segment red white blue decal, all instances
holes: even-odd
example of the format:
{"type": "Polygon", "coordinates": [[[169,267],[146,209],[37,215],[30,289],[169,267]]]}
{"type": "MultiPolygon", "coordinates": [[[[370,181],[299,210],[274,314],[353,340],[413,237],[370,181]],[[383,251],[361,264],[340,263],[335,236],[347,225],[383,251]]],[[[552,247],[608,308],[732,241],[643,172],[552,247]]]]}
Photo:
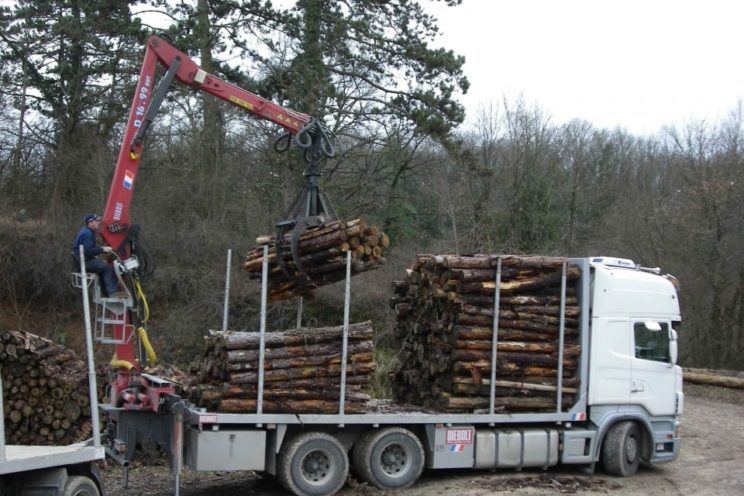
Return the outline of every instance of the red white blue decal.
{"type": "Polygon", "coordinates": [[[448,451],[454,453],[464,452],[466,444],[453,444],[448,446],[448,451]]]}
{"type": "Polygon", "coordinates": [[[133,185],[134,177],[135,177],[133,173],[129,170],[125,170],[123,182],[123,187],[129,190],[131,190],[133,185]]]}
{"type": "Polygon", "coordinates": [[[582,421],[586,420],[586,413],[584,412],[580,412],[578,413],[574,413],[572,417],[572,420],[575,421],[582,421]]]}

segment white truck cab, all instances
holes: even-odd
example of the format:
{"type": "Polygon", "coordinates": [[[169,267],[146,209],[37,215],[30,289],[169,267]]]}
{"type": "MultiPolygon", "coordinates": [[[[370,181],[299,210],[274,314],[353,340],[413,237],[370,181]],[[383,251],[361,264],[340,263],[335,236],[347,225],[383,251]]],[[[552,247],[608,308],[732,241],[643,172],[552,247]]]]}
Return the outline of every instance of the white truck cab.
{"type": "Polygon", "coordinates": [[[681,320],[679,302],[674,277],[660,276],[658,269],[643,269],[629,260],[606,257],[592,257],[589,262],[592,270],[591,293],[590,349],[588,383],[588,407],[590,420],[598,426],[611,425],[620,417],[642,423],[654,437],[654,447],[647,446],[646,436],[638,436],[637,445],[630,448],[638,449],[649,458],[641,461],[656,463],[676,459],[679,449],[678,420],[683,408],[682,370],[677,364],[677,334],[673,326],[681,320]]]}

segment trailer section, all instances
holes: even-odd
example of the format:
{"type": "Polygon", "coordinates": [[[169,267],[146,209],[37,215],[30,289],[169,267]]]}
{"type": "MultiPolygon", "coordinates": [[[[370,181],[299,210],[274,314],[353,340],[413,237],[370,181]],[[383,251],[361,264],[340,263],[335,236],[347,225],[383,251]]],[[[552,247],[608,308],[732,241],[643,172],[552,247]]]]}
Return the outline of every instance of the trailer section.
{"type": "MultiPolygon", "coordinates": [[[[170,452],[176,461],[182,457],[190,470],[255,470],[274,474],[290,492],[300,495],[332,494],[342,486],[350,467],[365,481],[381,489],[397,489],[413,484],[423,469],[470,468],[479,469],[549,467],[560,463],[580,465],[591,471],[601,458],[608,473],[624,476],[636,472],[640,463],[655,463],[674,460],[679,454],[679,416],[682,410],[681,371],[676,365],[676,334],[672,326],[681,320],[674,284],[660,275],[641,270],[627,261],[603,258],[569,259],[567,263],[580,267],[581,275],[573,288],[581,306],[579,376],[576,399],[569,409],[561,408],[559,388],[554,412],[526,413],[499,413],[492,408],[482,413],[441,413],[383,400],[370,403],[368,413],[358,414],[292,414],[224,413],[208,411],[183,402],[182,421],[169,424],[168,435],[183,440],[183,449],[170,452]],[[658,401],[647,393],[661,394],[665,400],[658,401]]],[[[138,438],[120,439],[121,445],[136,445],[138,438]]],[[[117,436],[127,436],[127,426],[118,426],[117,436]]],[[[566,292],[564,264],[562,301],[566,292]]],[[[561,322],[560,338],[565,329],[561,322]]]]}

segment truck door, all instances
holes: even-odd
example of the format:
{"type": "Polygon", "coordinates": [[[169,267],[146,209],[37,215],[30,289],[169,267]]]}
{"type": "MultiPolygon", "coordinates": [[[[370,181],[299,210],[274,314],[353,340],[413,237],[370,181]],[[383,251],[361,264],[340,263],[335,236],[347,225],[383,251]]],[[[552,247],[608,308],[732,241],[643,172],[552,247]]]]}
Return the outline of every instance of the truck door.
{"type": "Polygon", "coordinates": [[[596,405],[606,404],[615,405],[624,405],[630,401],[631,365],[633,358],[633,344],[628,332],[629,323],[628,319],[601,318],[594,318],[592,322],[591,349],[589,385],[589,405],[596,405]]]}
{"type": "Polygon", "coordinates": [[[671,325],[669,321],[646,320],[635,319],[632,323],[632,330],[634,346],[634,357],[631,361],[631,404],[638,404],[644,406],[651,415],[671,415],[675,414],[676,369],[673,364],[670,350],[671,332],[671,325]]]}

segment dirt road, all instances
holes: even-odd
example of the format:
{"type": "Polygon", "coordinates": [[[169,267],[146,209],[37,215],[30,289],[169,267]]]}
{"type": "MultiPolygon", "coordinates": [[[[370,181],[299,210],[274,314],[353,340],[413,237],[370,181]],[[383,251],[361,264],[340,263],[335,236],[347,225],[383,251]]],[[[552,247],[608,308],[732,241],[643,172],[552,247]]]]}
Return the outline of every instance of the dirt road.
{"type": "MultiPolygon", "coordinates": [[[[607,476],[599,470],[592,476],[583,475],[576,468],[568,466],[554,468],[547,471],[501,472],[428,471],[412,489],[395,493],[401,496],[434,496],[539,495],[569,493],[605,493],[619,496],[632,495],[727,495],[744,495],[744,392],[728,389],[686,385],[686,403],[682,423],[683,444],[680,457],[676,462],[643,469],[635,477],[619,478],[607,476]]],[[[199,476],[185,471],[181,487],[182,496],[278,496],[287,494],[271,477],[263,478],[249,474],[211,473],[199,476]]],[[[105,474],[107,489],[112,496],[162,496],[173,494],[166,469],[162,467],[140,467],[130,471],[130,491],[122,490],[120,486],[120,471],[112,466],[105,474]]],[[[339,494],[343,496],[363,496],[384,494],[351,480],[339,494]]]]}

